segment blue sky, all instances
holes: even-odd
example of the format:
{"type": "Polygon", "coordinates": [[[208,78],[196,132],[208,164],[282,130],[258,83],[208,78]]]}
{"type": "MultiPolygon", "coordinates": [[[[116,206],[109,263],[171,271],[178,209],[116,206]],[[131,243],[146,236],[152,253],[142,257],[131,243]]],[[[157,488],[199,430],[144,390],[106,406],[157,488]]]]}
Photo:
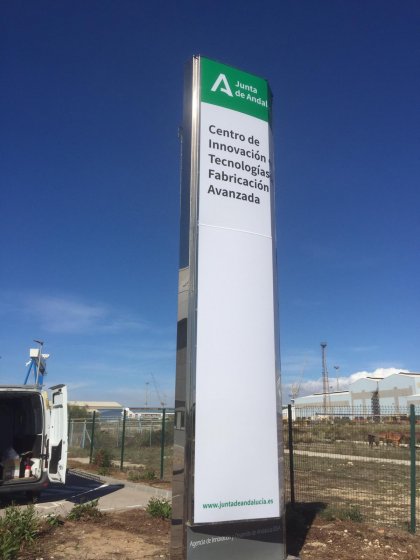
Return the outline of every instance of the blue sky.
{"type": "Polygon", "coordinates": [[[333,378],[338,364],[342,387],[350,375],[392,368],[419,371],[420,200],[419,181],[420,127],[420,4],[414,0],[396,1],[290,0],[264,2],[164,1],[3,1],[0,25],[1,258],[0,289],[0,383],[22,383],[28,351],[34,338],[42,338],[50,355],[48,384],[68,382],[71,399],[117,400],[127,405],[144,405],[147,382],[150,402],[159,402],[150,376],[153,372],[163,398],[171,404],[174,392],[179,210],[179,147],[177,132],[182,117],[183,64],[194,54],[201,54],[268,78],[274,93],[278,245],[282,376],[286,398],[289,384],[299,379],[303,370],[306,391],[316,388],[321,372],[320,342],[326,339],[328,366],[333,378]]]}

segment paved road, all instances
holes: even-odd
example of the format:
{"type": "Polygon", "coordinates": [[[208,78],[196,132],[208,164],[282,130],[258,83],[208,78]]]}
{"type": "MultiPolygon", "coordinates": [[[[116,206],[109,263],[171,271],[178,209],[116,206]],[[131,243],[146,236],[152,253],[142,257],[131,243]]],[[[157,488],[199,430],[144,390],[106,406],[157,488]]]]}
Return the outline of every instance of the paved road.
{"type": "MultiPolygon", "coordinates": [[[[35,506],[40,515],[57,514],[64,516],[71,510],[74,505],[99,498],[99,510],[104,511],[121,510],[135,508],[145,508],[152,496],[169,499],[171,495],[170,491],[139,484],[122,481],[106,477],[97,477],[77,471],[68,471],[66,485],[52,485],[41,494],[35,506]]],[[[19,505],[27,503],[23,496],[16,495],[10,499],[19,505]]],[[[7,506],[7,501],[2,503],[7,506]]]]}

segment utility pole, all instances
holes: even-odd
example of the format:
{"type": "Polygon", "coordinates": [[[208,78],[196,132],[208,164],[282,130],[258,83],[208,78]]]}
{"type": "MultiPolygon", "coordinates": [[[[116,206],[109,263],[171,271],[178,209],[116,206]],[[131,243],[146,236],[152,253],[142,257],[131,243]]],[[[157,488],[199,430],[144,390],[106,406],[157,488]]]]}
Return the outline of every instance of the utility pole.
{"type": "Polygon", "coordinates": [[[327,409],[330,405],[329,388],[329,382],[327,366],[326,361],[326,352],[327,342],[321,342],[322,356],[322,368],[323,390],[323,414],[327,416],[327,409]]]}
{"type": "Polygon", "coordinates": [[[338,393],[339,389],[339,372],[340,366],[338,365],[334,365],[334,369],[336,370],[336,390],[338,393]]]}
{"type": "Polygon", "coordinates": [[[157,382],[153,373],[153,372],[150,374],[152,379],[156,394],[160,403],[161,408],[165,408],[165,404],[166,404],[162,398],[157,382]]]}
{"type": "Polygon", "coordinates": [[[147,408],[148,404],[148,396],[149,382],[146,382],[146,386],[145,401],[145,405],[147,408]]]}

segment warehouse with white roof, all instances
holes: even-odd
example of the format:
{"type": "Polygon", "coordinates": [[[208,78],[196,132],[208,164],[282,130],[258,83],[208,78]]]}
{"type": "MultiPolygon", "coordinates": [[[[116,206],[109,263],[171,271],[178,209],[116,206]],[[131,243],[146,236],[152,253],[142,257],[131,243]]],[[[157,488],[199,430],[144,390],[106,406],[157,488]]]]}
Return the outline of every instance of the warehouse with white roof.
{"type": "Polygon", "coordinates": [[[354,412],[360,411],[362,413],[371,414],[381,413],[386,414],[388,410],[395,414],[406,414],[411,403],[420,407],[420,373],[411,373],[399,372],[383,378],[375,377],[368,377],[359,379],[350,384],[348,391],[337,391],[326,394],[320,393],[296,398],[294,404],[297,416],[306,416],[305,411],[311,414],[325,412],[326,407],[334,407],[336,413],[354,412]]]}

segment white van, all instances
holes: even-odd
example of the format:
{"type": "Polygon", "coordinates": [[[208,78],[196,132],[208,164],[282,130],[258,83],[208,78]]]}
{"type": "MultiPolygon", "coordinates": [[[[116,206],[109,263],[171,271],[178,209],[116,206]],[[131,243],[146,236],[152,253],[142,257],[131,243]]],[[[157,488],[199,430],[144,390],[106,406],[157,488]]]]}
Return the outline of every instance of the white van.
{"type": "Polygon", "coordinates": [[[36,386],[20,385],[18,386],[0,386],[0,495],[26,491],[28,496],[35,497],[52,482],[64,484],[66,479],[67,457],[67,386],[59,385],[50,388],[50,394],[36,386]]]}

